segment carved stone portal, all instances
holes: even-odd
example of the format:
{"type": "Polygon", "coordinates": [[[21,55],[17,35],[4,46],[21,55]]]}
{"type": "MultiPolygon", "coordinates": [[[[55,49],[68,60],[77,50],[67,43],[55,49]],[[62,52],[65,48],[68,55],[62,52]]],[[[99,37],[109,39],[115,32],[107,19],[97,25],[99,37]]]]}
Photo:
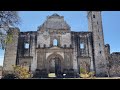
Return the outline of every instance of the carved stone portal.
{"type": "Polygon", "coordinates": [[[54,54],[50,55],[47,59],[48,64],[47,62],[48,66],[47,64],[48,67],[48,73],[56,73],[64,71],[63,70],[63,59],[61,55],[57,54],[54,54]]]}

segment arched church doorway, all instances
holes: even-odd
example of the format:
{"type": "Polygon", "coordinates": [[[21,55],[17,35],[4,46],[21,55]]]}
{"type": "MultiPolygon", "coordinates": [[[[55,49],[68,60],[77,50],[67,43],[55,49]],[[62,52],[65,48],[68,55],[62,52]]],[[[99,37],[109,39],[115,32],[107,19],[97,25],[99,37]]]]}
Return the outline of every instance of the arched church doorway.
{"type": "Polygon", "coordinates": [[[61,55],[57,54],[53,54],[49,56],[47,60],[48,62],[48,72],[51,73],[55,73],[56,75],[56,76],[61,73],[62,73],[63,69],[62,71],[63,65],[63,59],[61,55]]]}
{"type": "Polygon", "coordinates": [[[51,58],[49,64],[49,72],[52,73],[56,73],[60,71],[61,71],[61,61],[59,57],[53,57],[55,58],[51,58]]]}

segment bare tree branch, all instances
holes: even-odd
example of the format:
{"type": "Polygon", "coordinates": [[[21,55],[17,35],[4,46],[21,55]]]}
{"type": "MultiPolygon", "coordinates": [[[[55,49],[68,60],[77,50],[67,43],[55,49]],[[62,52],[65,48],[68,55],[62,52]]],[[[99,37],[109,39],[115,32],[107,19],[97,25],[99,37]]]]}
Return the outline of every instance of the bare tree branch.
{"type": "Polygon", "coordinates": [[[15,27],[16,25],[20,24],[20,18],[17,11],[0,11],[0,48],[4,49],[5,47],[5,42],[6,38],[9,38],[7,36],[9,28],[11,27],[15,27]]]}

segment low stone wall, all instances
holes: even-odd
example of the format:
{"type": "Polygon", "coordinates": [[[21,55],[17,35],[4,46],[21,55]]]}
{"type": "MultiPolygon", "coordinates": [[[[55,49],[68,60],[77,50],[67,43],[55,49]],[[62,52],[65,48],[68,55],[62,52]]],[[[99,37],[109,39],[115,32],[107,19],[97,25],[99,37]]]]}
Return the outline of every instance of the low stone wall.
{"type": "Polygon", "coordinates": [[[109,66],[110,64],[110,76],[113,77],[120,77],[120,52],[115,52],[111,54],[110,57],[109,66]]]}

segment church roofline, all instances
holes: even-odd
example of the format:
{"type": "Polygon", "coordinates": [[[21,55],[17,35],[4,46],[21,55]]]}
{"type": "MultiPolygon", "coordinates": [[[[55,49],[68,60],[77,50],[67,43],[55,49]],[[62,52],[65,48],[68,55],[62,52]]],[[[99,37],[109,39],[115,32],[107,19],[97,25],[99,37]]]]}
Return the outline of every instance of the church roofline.
{"type": "Polygon", "coordinates": [[[120,52],[112,52],[111,55],[120,55],[120,52]]]}
{"type": "Polygon", "coordinates": [[[60,16],[59,14],[55,13],[47,17],[48,19],[53,18],[64,18],[64,16],[60,16]]]}
{"type": "Polygon", "coordinates": [[[71,33],[91,33],[93,32],[87,31],[71,31],[71,33]]]}
{"type": "Polygon", "coordinates": [[[24,31],[26,32],[23,31],[19,33],[37,33],[37,31],[24,31]]]}

